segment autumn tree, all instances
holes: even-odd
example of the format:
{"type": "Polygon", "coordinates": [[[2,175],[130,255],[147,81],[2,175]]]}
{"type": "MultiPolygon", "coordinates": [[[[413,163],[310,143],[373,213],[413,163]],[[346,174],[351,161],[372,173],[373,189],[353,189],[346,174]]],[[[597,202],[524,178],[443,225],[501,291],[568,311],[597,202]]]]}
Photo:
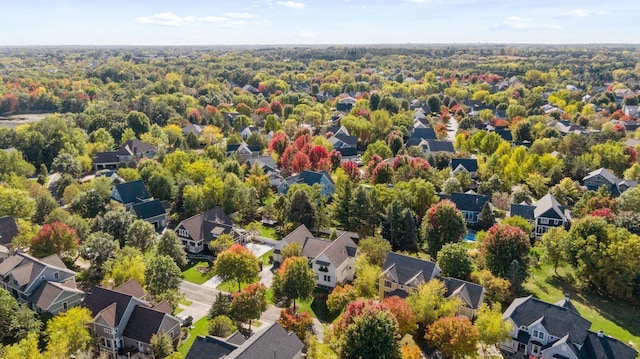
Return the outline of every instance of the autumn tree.
{"type": "Polygon", "coordinates": [[[311,298],[316,285],[316,277],[315,273],[309,266],[307,259],[303,257],[289,257],[284,261],[279,269],[274,275],[273,281],[274,297],[279,298],[286,298],[293,301],[293,310],[296,311],[296,300],[303,300],[311,298]]]}
{"type": "Polygon", "coordinates": [[[405,299],[396,296],[392,296],[382,300],[381,304],[385,308],[394,316],[398,324],[398,330],[401,336],[415,333],[417,328],[416,321],[416,316],[414,312],[408,304],[405,299]]]}
{"type": "Polygon", "coordinates": [[[56,253],[65,259],[70,259],[75,257],[79,243],[79,239],[75,230],[63,223],[57,222],[44,225],[32,240],[30,249],[30,253],[37,258],[45,257],[56,253]]]}
{"type": "Polygon", "coordinates": [[[160,332],[151,336],[150,340],[150,344],[153,354],[154,358],[163,359],[169,357],[174,351],[173,343],[172,339],[170,335],[164,331],[160,331],[160,332]]]}
{"type": "Polygon", "coordinates": [[[312,315],[308,312],[297,312],[289,308],[285,308],[280,311],[280,316],[278,321],[286,331],[295,333],[298,338],[303,342],[307,340],[309,330],[313,325],[313,319],[312,315]]]}
{"type": "Polygon", "coordinates": [[[471,281],[482,285],[485,289],[486,293],[485,298],[488,303],[504,303],[509,299],[510,291],[510,282],[507,280],[493,275],[490,271],[485,269],[486,270],[475,271],[471,273],[471,281]]]}
{"type": "Polygon", "coordinates": [[[478,330],[480,334],[479,339],[484,346],[489,345],[495,345],[509,338],[513,329],[510,322],[503,320],[502,310],[500,304],[496,303],[491,306],[484,303],[480,305],[474,325],[478,330]]]}
{"type": "Polygon", "coordinates": [[[239,244],[236,244],[228,249],[220,253],[214,263],[214,272],[220,277],[223,282],[232,281],[230,280],[237,281],[238,285],[238,290],[241,291],[241,282],[249,282],[259,274],[260,270],[258,259],[246,248],[239,244]]]}
{"type": "Polygon", "coordinates": [[[486,266],[494,275],[510,279],[512,285],[519,285],[526,277],[528,271],[530,243],[529,238],[521,229],[507,225],[501,224],[493,226],[488,232],[486,237],[482,242],[481,250],[486,266]],[[514,261],[519,267],[517,270],[513,271],[514,261]]]}
{"type": "Polygon", "coordinates": [[[368,260],[370,264],[375,266],[382,267],[386,259],[387,253],[391,251],[391,247],[390,243],[386,240],[382,238],[378,237],[367,237],[360,240],[358,244],[358,250],[359,254],[364,254],[368,260]]]}
{"type": "Polygon", "coordinates": [[[469,319],[465,317],[445,317],[438,320],[429,326],[425,338],[430,346],[434,347],[441,351],[445,358],[463,358],[467,356],[473,356],[476,352],[480,334],[477,328],[474,327],[469,319]]]}
{"type": "Polygon", "coordinates": [[[86,349],[91,343],[92,337],[89,331],[89,325],[92,320],[91,312],[87,308],[73,307],[51,319],[47,324],[47,328],[45,332],[46,339],[48,344],[46,349],[45,356],[51,358],[66,358],[80,350],[86,349]]]}
{"type": "Polygon", "coordinates": [[[301,256],[302,251],[302,247],[299,243],[295,242],[291,242],[293,243],[288,244],[284,247],[283,248],[280,253],[281,261],[283,262],[287,259],[291,257],[297,257],[301,256]]]}
{"type": "Polygon", "coordinates": [[[208,331],[209,335],[225,338],[237,331],[237,328],[235,324],[232,319],[225,315],[218,315],[211,319],[208,324],[208,331]]]}
{"type": "Polygon", "coordinates": [[[442,201],[430,207],[422,221],[421,233],[426,245],[427,251],[434,259],[445,244],[460,242],[467,231],[466,225],[463,217],[461,213],[451,201],[442,201]]]}
{"type": "Polygon", "coordinates": [[[251,328],[251,320],[259,319],[261,314],[267,309],[266,293],[267,289],[262,283],[255,283],[248,286],[244,289],[238,292],[233,293],[231,309],[231,317],[236,320],[242,322],[248,322],[251,328]]]}
{"type": "Polygon", "coordinates": [[[439,280],[435,279],[418,286],[417,290],[413,291],[406,299],[408,305],[415,313],[417,322],[425,326],[430,325],[440,318],[454,316],[460,305],[458,298],[448,299],[444,296],[447,290],[444,284],[439,280]]]}
{"type": "Polygon", "coordinates": [[[392,314],[387,311],[373,308],[366,308],[345,328],[340,345],[340,358],[349,359],[367,358],[396,359],[400,359],[400,348],[397,340],[398,338],[397,323],[392,314]]]}
{"type": "Polygon", "coordinates": [[[343,285],[337,285],[328,296],[326,303],[328,308],[331,313],[339,313],[346,308],[347,305],[358,298],[358,294],[357,289],[353,286],[349,284],[343,285]]]}

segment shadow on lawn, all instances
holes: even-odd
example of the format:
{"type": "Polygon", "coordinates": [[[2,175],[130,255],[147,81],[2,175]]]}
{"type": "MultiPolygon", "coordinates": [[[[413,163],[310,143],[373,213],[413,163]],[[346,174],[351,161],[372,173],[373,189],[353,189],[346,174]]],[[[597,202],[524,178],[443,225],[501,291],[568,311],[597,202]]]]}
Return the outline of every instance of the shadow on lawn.
{"type": "MultiPolygon", "coordinates": [[[[578,281],[573,275],[569,274],[562,275],[558,274],[553,274],[545,280],[545,284],[551,285],[581,303],[586,304],[604,318],[629,331],[632,336],[640,336],[640,309],[637,304],[633,304],[622,299],[612,298],[597,292],[591,287],[577,285],[578,281]]],[[[539,287],[544,290],[542,286],[539,287]]]]}

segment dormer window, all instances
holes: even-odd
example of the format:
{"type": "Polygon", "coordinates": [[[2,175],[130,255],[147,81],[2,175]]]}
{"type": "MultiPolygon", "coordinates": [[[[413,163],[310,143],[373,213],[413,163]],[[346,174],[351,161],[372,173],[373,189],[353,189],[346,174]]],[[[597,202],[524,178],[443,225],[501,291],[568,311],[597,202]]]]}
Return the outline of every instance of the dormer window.
{"type": "Polygon", "coordinates": [[[53,274],[55,280],[58,280],[60,276],[59,277],[59,272],[55,272],[54,275],[53,274]]]}

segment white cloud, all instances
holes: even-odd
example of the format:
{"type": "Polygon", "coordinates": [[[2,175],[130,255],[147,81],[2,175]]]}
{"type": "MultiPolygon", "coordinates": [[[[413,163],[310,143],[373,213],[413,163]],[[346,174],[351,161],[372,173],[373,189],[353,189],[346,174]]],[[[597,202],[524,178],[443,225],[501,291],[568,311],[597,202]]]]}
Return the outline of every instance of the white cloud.
{"type": "Polygon", "coordinates": [[[310,31],[302,31],[298,34],[300,37],[307,38],[312,38],[316,36],[316,34],[310,31]]]}
{"type": "Polygon", "coordinates": [[[519,16],[510,16],[506,18],[499,24],[490,28],[490,29],[495,30],[507,29],[512,30],[520,30],[524,31],[529,30],[541,30],[558,29],[562,27],[559,25],[547,22],[535,20],[536,19],[517,17],[519,16]]]}
{"type": "Polygon", "coordinates": [[[599,15],[605,15],[606,11],[596,10],[574,9],[561,14],[561,17],[579,18],[590,17],[588,16],[599,15]]]}
{"type": "Polygon", "coordinates": [[[243,12],[228,12],[224,14],[226,17],[238,19],[248,19],[255,18],[258,16],[257,15],[249,13],[243,12]]]}
{"type": "Polygon", "coordinates": [[[415,3],[428,3],[432,1],[430,0],[406,0],[404,1],[415,3]]]}
{"type": "MultiPolygon", "coordinates": [[[[212,24],[219,27],[225,27],[229,28],[242,26],[247,24],[247,21],[243,20],[252,17],[246,15],[252,15],[245,13],[226,13],[226,17],[216,16],[205,16],[201,17],[189,16],[180,16],[170,12],[163,13],[160,13],[149,16],[139,17],[135,19],[136,22],[146,24],[153,24],[165,26],[174,26],[174,27],[201,23],[212,24]]],[[[253,21],[252,24],[259,25],[267,25],[271,23],[267,20],[253,21]]]]}
{"type": "Polygon", "coordinates": [[[277,1],[276,4],[281,6],[299,10],[304,8],[305,6],[305,4],[300,2],[288,1],[277,1]]]}

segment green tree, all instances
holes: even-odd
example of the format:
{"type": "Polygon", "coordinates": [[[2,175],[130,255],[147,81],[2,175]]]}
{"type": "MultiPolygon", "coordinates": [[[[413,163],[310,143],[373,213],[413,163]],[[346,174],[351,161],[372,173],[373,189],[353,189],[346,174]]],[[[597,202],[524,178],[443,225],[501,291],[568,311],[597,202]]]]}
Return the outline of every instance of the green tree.
{"type": "Polygon", "coordinates": [[[362,157],[362,161],[365,163],[368,163],[374,155],[379,155],[383,159],[389,158],[393,156],[393,152],[386,143],[382,139],[372,143],[367,146],[367,148],[362,157]]]}
{"type": "Polygon", "coordinates": [[[31,333],[39,334],[42,323],[36,318],[36,313],[32,311],[23,304],[19,304],[16,299],[12,297],[10,293],[4,289],[0,289],[0,343],[5,345],[17,342],[28,337],[27,336],[31,333]]]}
{"type": "Polygon", "coordinates": [[[89,325],[92,321],[91,312],[86,308],[74,307],[52,318],[47,324],[47,328],[45,334],[47,341],[47,348],[44,356],[51,358],[66,358],[80,350],[84,350],[92,343],[92,337],[89,331],[89,325]]]}
{"type": "Polygon", "coordinates": [[[232,319],[225,315],[220,315],[211,319],[208,324],[208,331],[209,335],[225,338],[237,331],[237,328],[235,324],[232,319]]]}
{"type": "Polygon", "coordinates": [[[0,202],[0,217],[13,216],[17,218],[28,219],[32,218],[34,211],[34,203],[28,196],[27,192],[16,188],[8,188],[0,184],[0,198],[3,198],[0,202]]]}
{"type": "Polygon", "coordinates": [[[113,236],[113,238],[119,242],[120,247],[124,247],[128,232],[132,224],[137,217],[128,211],[126,211],[124,207],[120,206],[113,210],[108,211],[101,217],[96,218],[93,225],[94,229],[107,233],[113,236]]]}
{"type": "Polygon", "coordinates": [[[531,235],[534,229],[534,225],[531,222],[520,216],[514,215],[516,216],[511,216],[506,218],[501,221],[501,224],[509,225],[520,229],[528,235],[531,235]]]}
{"type": "Polygon", "coordinates": [[[295,242],[288,244],[284,247],[283,248],[280,254],[283,263],[286,259],[287,259],[291,257],[300,257],[302,252],[302,247],[299,243],[295,242]]]}
{"type": "Polygon", "coordinates": [[[354,229],[361,235],[373,235],[378,222],[377,214],[373,207],[370,195],[365,188],[360,186],[355,190],[353,203],[354,223],[354,229]]]}
{"type": "Polygon", "coordinates": [[[441,268],[443,276],[456,278],[464,280],[468,280],[473,269],[474,263],[463,244],[459,243],[451,243],[443,246],[437,256],[437,265],[441,268]]]}
{"type": "Polygon", "coordinates": [[[569,248],[569,235],[567,231],[559,227],[553,227],[548,230],[541,238],[539,243],[542,250],[542,260],[547,263],[552,264],[554,268],[554,273],[557,273],[557,267],[561,264],[567,261],[569,248]]]}
{"type": "Polygon", "coordinates": [[[369,264],[368,260],[365,255],[359,255],[356,260],[355,267],[355,277],[353,284],[358,293],[358,296],[366,298],[377,298],[379,295],[379,278],[382,272],[381,267],[376,266],[369,264]]]}
{"type": "Polygon", "coordinates": [[[82,172],[82,165],[74,156],[69,153],[65,152],[60,152],[56,158],[53,161],[51,168],[52,171],[62,174],[68,174],[75,178],[77,178],[82,172]]]}
{"type": "Polygon", "coordinates": [[[307,259],[303,257],[288,257],[282,264],[276,273],[274,273],[273,283],[274,295],[277,298],[286,298],[293,301],[293,310],[296,311],[296,300],[303,300],[311,298],[316,285],[316,277],[315,273],[309,266],[307,259]]]}
{"type": "Polygon", "coordinates": [[[502,303],[508,300],[510,292],[510,283],[508,280],[495,276],[488,270],[483,270],[479,271],[475,271],[471,273],[471,281],[480,284],[485,288],[486,292],[485,298],[488,303],[502,303]]]}
{"type": "Polygon", "coordinates": [[[187,263],[186,252],[185,252],[183,244],[174,231],[167,230],[160,236],[156,245],[156,254],[162,256],[162,255],[171,257],[178,266],[181,267],[185,266],[187,263]]]}
{"type": "Polygon", "coordinates": [[[399,336],[397,330],[397,323],[392,314],[384,310],[376,311],[371,310],[365,311],[350,324],[344,332],[340,347],[340,358],[347,359],[372,358],[387,359],[400,359],[400,348],[397,340],[399,336]]]}
{"type": "Polygon", "coordinates": [[[318,218],[315,206],[313,204],[306,190],[300,189],[293,194],[289,207],[288,221],[294,223],[294,227],[302,224],[311,229],[315,228],[318,218]]]}
{"type": "Polygon", "coordinates": [[[231,301],[228,295],[220,291],[216,295],[216,296],[209,311],[209,317],[214,318],[218,316],[229,316],[231,309],[231,301]]]}
{"type": "Polygon", "coordinates": [[[619,208],[621,211],[625,211],[640,212],[640,189],[637,187],[633,187],[623,192],[618,198],[619,208]]]}
{"type": "Polygon", "coordinates": [[[90,261],[91,268],[95,273],[102,274],[103,264],[110,258],[112,258],[118,246],[110,234],[103,232],[94,232],[88,236],[88,237],[80,246],[80,252],[82,257],[90,261]]]}
{"type": "Polygon", "coordinates": [[[209,245],[209,249],[215,254],[220,253],[230,248],[235,243],[232,236],[228,234],[224,233],[214,240],[210,241],[209,245]]]}
{"type": "MultiPolygon", "coordinates": [[[[137,137],[144,133],[148,132],[151,126],[150,121],[146,114],[136,111],[130,111],[126,118],[127,127],[132,129],[137,137]]],[[[127,140],[122,140],[123,142],[127,140]]]]}
{"type": "Polygon", "coordinates": [[[5,359],[44,359],[45,357],[40,351],[38,347],[39,343],[38,333],[30,333],[27,337],[14,344],[7,346],[2,348],[2,358],[5,359]]]}
{"type": "Polygon", "coordinates": [[[387,253],[391,251],[391,246],[389,242],[382,238],[378,237],[367,237],[360,240],[358,244],[358,250],[359,254],[364,254],[368,260],[370,264],[375,266],[382,267],[386,258],[387,253]]]}
{"type": "Polygon", "coordinates": [[[33,216],[33,222],[39,224],[43,224],[46,217],[55,209],[59,207],[57,202],[48,191],[43,194],[37,198],[35,206],[35,212],[33,216]]]}
{"type": "Polygon", "coordinates": [[[332,200],[331,208],[333,220],[336,225],[349,231],[354,230],[355,224],[353,209],[353,183],[347,178],[341,178],[337,181],[334,194],[332,200]]]}
{"type": "Polygon", "coordinates": [[[153,246],[156,241],[157,237],[154,226],[150,223],[140,219],[135,219],[131,225],[127,233],[126,240],[126,245],[134,247],[140,249],[144,253],[153,246]]]}
{"type": "Polygon", "coordinates": [[[164,331],[162,331],[157,334],[153,334],[150,339],[150,344],[154,358],[162,359],[166,358],[174,352],[174,349],[172,339],[169,334],[164,331]]]}
{"type": "Polygon", "coordinates": [[[142,254],[138,249],[130,247],[124,247],[116,252],[113,258],[109,259],[103,266],[103,272],[105,276],[101,283],[104,287],[117,287],[132,279],[141,284],[145,283],[145,279],[144,277],[146,265],[142,254]]]}
{"type": "Polygon", "coordinates": [[[441,351],[445,358],[463,358],[467,356],[475,356],[480,335],[478,328],[474,327],[469,319],[465,317],[446,317],[438,320],[429,326],[427,333],[425,338],[431,347],[435,347],[441,351]]]}
{"type": "Polygon", "coordinates": [[[267,309],[266,288],[263,283],[255,283],[248,286],[243,290],[238,292],[233,293],[231,312],[231,317],[236,320],[242,322],[248,322],[251,328],[251,321],[255,319],[259,319],[262,313],[267,309]]]}
{"type": "Polygon", "coordinates": [[[164,255],[160,255],[158,256],[154,256],[149,259],[144,272],[148,292],[155,296],[160,296],[170,291],[178,291],[182,274],[179,268],[171,257],[164,255]]]}
{"type": "Polygon", "coordinates": [[[420,284],[417,289],[411,293],[406,300],[410,308],[415,312],[416,316],[417,322],[425,326],[432,324],[440,318],[454,316],[460,306],[460,302],[457,298],[448,299],[444,296],[447,290],[444,284],[436,278],[428,282],[420,284]]]}
{"type": "Polygon", "coordinates": [[[479,340],[484,346],[489,345],[495,345],[509,338],[513,329],[510,322],[503,320],[503,317],[501,307],[499,303],[490,306],[484,303],[479,307],[477,316],[474,324],[480,333],[479,340]]]}
{"type": "Polygon", "coordinates": [[[241,245],[236,244],[219,254],[214,264],[214,273],[219,276],[223,282],[232,280],[237,281],[239,292],[241,289],[241,282],[248,282],[257,276],[260,270],[258,259],[247,249],[241,245]]]}
{"type": "Polygon", "coordinates": [[[463,217],[461,213],[451,201],[442,201],[430,207],[422,221],[421,235],[425,242],[427,251],[434,259],[444,244],[460,242],[467,231],[466,225],[463,217]]]}

